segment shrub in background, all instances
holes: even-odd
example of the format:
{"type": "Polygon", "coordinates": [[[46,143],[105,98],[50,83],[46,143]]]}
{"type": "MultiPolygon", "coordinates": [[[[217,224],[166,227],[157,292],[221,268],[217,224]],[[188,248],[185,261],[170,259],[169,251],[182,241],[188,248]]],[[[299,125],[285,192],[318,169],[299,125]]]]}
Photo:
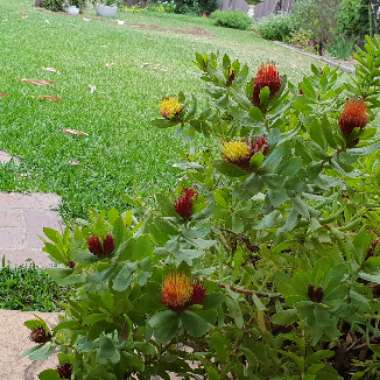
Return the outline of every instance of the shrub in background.
{"type": "Polygon", "coordinates": [[[315,53],[315,49],[312,45],[311,42],[314,38],[313,34],[309,30],[299,29],[292,33],[290,38],[289,40],[290,44],[291,44],[299,48],[315,53]]]}
{"type": "Polygon", "coordinates": [[[87,0],[69,0],[69,4],[77,7],[81,10],[83,10],[86,6],[87,0]]]}
{"type": "Polygon", "coordinates": [[[337,21],[337,30],[340,35],[354,39],[362,39],[364,35],[368,34],[370,29],[369,23],[368,2],[361,0],[342,0],[339,6],[339,9],[337,21]]]}
{"type": "Polygon", "coordinates": [[[65,4],[65,0],[43,0],[41,6],[49,10],[54,11],[63,11],[63,9],[65,4]]]}
{"type": "Polygon", "coordinates": [[[266,17],[259,21],[257,25],[257,29],[260,35],[264,38],[269,40],[288,41],[295,30],[293,22],[292,16],[285,14],[283,15],[275,15],[266,17]]]}
{"type": "Polygon", "coordinates": [[[58,350],[59,368],[44,371],[39,379],[106,380],[168,378],[170,371],[183,379],[302,379],[380,379],[379,324],[380,296],[380,153],[380,132],[375,118],[380,106],[380,41],[368,40],[365,49],[358,52],[355,76],[348,77],[336,69],[311,66],[313,71],[298,83],[290,83],[274,63],[263,64],[252,75],[247,66],[226,56],[196,54],[196,62],[205,83],[204,98],[198,94],[187,97],[182,93],[164,98],[160,107],[161,117],[153,122],[159,128],[176,128],[190,144],[175,166],[182,171],[177,189],[155,196],[156,204],[152,206],[142,198],[127,198],[132,208],[121,214],[113,210],[99,214],[92,212],[87,222],[83,221],[61,233],[47,229],[44,249],[61,267],[48,271],[55,279],[73,289],[62,320],[51,330],[40,318],[26,322],[36,346],[27,352],[32,359],[43,359],[58,350]]]}
{"type": "Polygon", "coordinates": [[[225,11],[217,10],[210,15],[216,25],[231,28],[243,30],[249,29],[252,25],[252,21],[250,17],[246,14],[240,11],[225,11]]]}
{"type": "Polygon", "coordinates": [[[313,35],[320,55],[322,55],[327,45],[335,39],[336,35],[337,16],[339,7],[340,0],[298,0],[295,5],[292,11],[292,17],[294,24],[295,30],[303,28],[310,31],[313,35]]]}
{"type": "Polygon", "coordinates": [[[176,13],[187,14],[195,14],[197,15],[208,14],[212,12],[216,9],[218,4],[218,0],[175,0],[176,5],[175,10],[176,13]]]}
{"type": "Polygon", "coordinates": [[[176,4],[175,8],[175,12],[181,14],[191,14],[198,15],[200,12],[200,8],[198,0],[175,0],[175,4],[176,4]]]}

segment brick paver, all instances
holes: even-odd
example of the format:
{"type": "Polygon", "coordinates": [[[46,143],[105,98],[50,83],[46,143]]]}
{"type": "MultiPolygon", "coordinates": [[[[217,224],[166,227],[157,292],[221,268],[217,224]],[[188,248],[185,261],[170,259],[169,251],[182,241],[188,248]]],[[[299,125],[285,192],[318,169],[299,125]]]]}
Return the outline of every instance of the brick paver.
{"type": "Polygon", "coordinates": [[[38,265],[43,266],[50,266],[51,262],[46,254],[42,252],[42,243],[40,237],[43,236],[43,227],[48,227],[60,229],[61,225],[61,220],[57,211],[60,204],[60,199],[56,194],[33,193],[28,194],[14,193],[0,193],[0,257],[4,257],[12,265],[19,265],[30,259],[38,265]]]}

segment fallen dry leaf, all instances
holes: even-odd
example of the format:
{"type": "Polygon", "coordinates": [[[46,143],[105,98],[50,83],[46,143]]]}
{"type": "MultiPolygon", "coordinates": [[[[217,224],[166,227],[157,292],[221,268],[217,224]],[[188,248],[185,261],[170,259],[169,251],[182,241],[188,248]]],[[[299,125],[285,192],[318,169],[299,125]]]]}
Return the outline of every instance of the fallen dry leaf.
{"type": "Polygon", "coordinates": [[[92,94],[96,91],[96,85],[90,85],[92,84],[88,85],[91,95],[92,94]]]}
{"type": "Polygon", "coordinates": [[[123,20],[117,20],[117,24],[120,25],[124,25],[125,23],[125,21],[123,20]]]}
{"type": "Polygon", "coordinates": [[[26,83],[39,86],[45,86],[49,85],[53,83],[53,81],[49,80],[44,80],[26,79],[22,79],[21,81],[24,83],[26,83]]]}
{"type": "Polygon", "coordinates": [[[53,67],[44,67],[43,70],[54,73],[57,73],[58,72],[57,69],[56,69],[53,67]]]}
{"type": "Polygon", "coordinates": [[[69,164],[72,166],[78,166],[80,163],[80,161],[78,160],[69,160],[69,164]]]}
{"type": "Polygon", "coordinates": [[[85,137],[90,136],[86,132],[73,129],[69,128],[64,128],[63,131],[63,133],[67,135],[81,137],[85,137]]]}
{"type": "Polygon", "coordinates": [[[5,93],[0,92],[0,98],[5,97],[10,95],[11,94],[5,93]]]}
{"type": "Polygon", "coordinates": [[[115,63],[111,62],[112,63],[107,63],[105,64],[106,68],[112,68],[113,65],[114,67],[115,63]]]}
{"type": "Polygon", "coordinates": [[[44,100],[52,102],[58,102],[62,100],[63,99],[59,96],[42,95],[40,96],[38,96],[37,99],[42,100],[44,100]]]}

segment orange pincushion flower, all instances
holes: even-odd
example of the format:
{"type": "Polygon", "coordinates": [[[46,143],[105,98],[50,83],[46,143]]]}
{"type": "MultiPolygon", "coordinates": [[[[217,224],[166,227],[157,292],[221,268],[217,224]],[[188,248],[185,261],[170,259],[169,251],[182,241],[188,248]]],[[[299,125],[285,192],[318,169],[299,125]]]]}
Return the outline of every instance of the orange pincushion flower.
{"type": "Polygon", "coordinates": [[[368,121],[368,116],[367,107],[364,101],[360,100],[350,99],[345,102],[344,108],[340,116],[339,121],[339,125],[343,135],[347,136],[351,134],[354,128],[362,129],[367,125],[368,121]]]}
{"type": "Polygon", "coordinates": [[[165,278],[163,283],[161,295],[162,303],[174,311],[179,312],[185,309],[191,302],[192,297],[193,293],[193,286],[190,278],[186,274],[173,272],[168,274],[165,278]]]}
{"type": "Polygon", "coordinates": [[[264,87],[268,87],[270,91],[270,98],[276,95],[280,89],[282,84],[282,79],[277,68],[275,64],[271,63],[262,64],[257,71],[256,76],[253,80],[253,88],[252,103],[259,107],[260,105],[260,92],[264,87]]]}

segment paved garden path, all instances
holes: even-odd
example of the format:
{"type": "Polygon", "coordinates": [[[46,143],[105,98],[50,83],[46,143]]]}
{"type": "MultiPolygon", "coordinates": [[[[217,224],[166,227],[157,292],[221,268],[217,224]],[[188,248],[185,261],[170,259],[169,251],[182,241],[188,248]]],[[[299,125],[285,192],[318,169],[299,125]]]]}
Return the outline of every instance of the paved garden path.
{"type": "Polygon", "coordinates": [[[35,314],[41,316],[51,326],[55,326],[57,319],[57,314],[53,313],[28,312],[24,312],[4,310],[0,310],[0,324],[1,328],[0,341],[0,380],[34,380],[38,379],[38,373],[47,368],[55,368],[57,360],[54,356],[43,362],[32,362],[28,359],[21,356],[21,352],[35,345],[29,338],[30,331],[22,325],[26,320],[35,318],[35,314]]]}
{"type": "Polygon", "coordinates": [[[4,257],[12,265],[19,265],[30,259],[39,266],[50,266],[51,262],[46,254],[42,252],[42,242],[40,237],[43,235],[43,227],[51,227],[59,230],[61,222],[57,209],[58,210],[60,203],[60,199],[56,194],[34,193],[27,194],[15,193],[0,193],[0,258],[4,257]]]}

